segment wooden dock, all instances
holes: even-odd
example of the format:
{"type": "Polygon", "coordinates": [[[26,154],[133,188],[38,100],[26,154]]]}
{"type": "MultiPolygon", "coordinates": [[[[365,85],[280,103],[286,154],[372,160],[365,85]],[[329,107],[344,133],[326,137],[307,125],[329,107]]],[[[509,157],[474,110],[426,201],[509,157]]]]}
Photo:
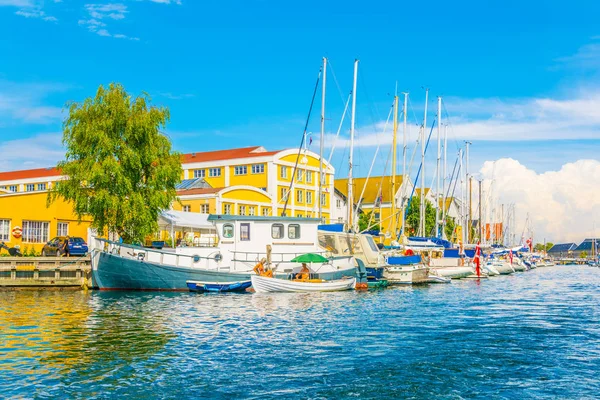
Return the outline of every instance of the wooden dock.
{"type": "Polygon", "coordinates": [[[64,257],[0,257],[0,289],[5,289],[9,288],[20,289],[52,288],[61,289],[83,289],[91,287],[91,266],[89,257],[72,257],[68,258],[64,257]]]}

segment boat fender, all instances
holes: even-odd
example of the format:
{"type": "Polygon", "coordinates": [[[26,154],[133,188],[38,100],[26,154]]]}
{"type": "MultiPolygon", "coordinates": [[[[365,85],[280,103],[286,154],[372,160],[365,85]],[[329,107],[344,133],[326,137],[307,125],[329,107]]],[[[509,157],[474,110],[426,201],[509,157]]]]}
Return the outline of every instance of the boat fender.
{"type": "Polygon", "coordinates": [[[200,261],[200,256],[196,254],[192,256],[193,258],[194,263],[196,263],[200,261]]]}
{"type": "Polygon", "coordinates": [[[145,253],[141,252],[137,254],[137,259],[141,261],[144,261],[145,255],[145,253]]]}
{"type": "Polygon", "coordinates": [[[223,258],[222,254],[221,253],[217,253],[214,257],[214,260],[218,262],[220,262],[223,258]]]}

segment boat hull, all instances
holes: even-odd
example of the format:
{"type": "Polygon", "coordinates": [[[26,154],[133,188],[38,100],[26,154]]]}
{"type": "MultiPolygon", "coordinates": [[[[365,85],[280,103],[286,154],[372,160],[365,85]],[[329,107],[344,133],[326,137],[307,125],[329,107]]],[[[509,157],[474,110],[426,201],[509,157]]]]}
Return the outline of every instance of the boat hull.
{"type": "Polygon", "coordinates": [[[350,278],[333,281],[327,281],[320,283],[306,282],[264,277],[253,275],[251,278],[252,286],[256,293],[292,292],[324,292],[343,291],[353,289],[356,282],[356,278],[350,278]]]}
{"type": "Polygon", "coordinates": [[[440,268],[432,268],[431,270],[435,275],[446,278],[455,279],[460,279],[468,277],[474,273],[473,268],[469,267],[442,267],[440,268]]]}
{"type": "Polygon", "coordinates": [[[187,284],[189,290],[193,292],[210,293],[244,292],[251,287],[252,284],[250,280],[246,281],[236,282],[229,283],[215,282],[208,282],[188,281],[187,284]]]}
{"type": "Polygon", "coordinates": [[[420,266],[387,266],[384,270],[384,278],[387,279],[390,285],[399,284],[412,284],[427,283],[429,280],[428,271],[426,267],[420,266]]]}

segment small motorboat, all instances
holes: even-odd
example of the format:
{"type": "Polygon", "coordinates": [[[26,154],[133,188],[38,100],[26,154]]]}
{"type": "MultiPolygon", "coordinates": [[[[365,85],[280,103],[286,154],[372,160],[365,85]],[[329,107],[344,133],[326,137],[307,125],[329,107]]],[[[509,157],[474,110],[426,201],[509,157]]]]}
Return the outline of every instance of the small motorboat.
{"type": "Polygon", "coordinates": [[[251,281],[227,282],[212,282],[190,281],[185,281],[190,291],[195,292],[216,292],[220,293],[227,292],[244,292],[253,285],[251,281]]]}
{"type": "Polygon", "coordinates": [[[251,277],[252,286],[256,293],[287,292],[322,292],[341,291],[353,289],[356,283],[356,278],[352,277],[329,281],[320,279],[300,280],[290,280],[253,275],[251,277]]]}

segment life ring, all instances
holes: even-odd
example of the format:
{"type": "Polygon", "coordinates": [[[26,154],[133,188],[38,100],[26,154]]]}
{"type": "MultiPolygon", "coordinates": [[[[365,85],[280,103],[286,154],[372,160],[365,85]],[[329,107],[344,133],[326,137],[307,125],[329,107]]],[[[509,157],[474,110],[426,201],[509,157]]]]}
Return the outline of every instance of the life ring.
{"type": "Polygon", "coordinates": [[[22,234],[22,230],[20,226],[16,226],[12,229],[12,233],[13,237],[17,238],[21,238],[22,234]]]}

